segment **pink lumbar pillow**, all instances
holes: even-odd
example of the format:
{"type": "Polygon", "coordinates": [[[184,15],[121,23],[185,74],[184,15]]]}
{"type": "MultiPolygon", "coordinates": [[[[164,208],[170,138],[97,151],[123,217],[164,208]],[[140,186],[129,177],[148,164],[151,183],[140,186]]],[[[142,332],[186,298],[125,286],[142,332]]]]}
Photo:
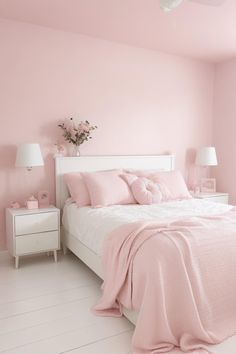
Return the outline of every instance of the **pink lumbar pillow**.
{"type": "Polygon", "coordinates": [[[91,203],[89,193],[86,185],[81,174],[82,173],[73,172],[72,173],[68,173],[64,175],[64,178],[69,190],[71,196],[74,202],[76,202],[77,206],[81,207],[84,206],[91,205],[91,203]]]}
{"type": "Polygon", "coordinates": [[[144,177],[140,177],[133,181],[131,185],[131,189],[133,194],[135,198],[139,204],[153,204],[160,203],[162,199],[162,194],[160,189],[157,183],[152,182],[150,179],[144,177]]]}
{"type": "Polygon", "coordinates": [[[121,176],[123,170],[111,170],[107,171],[101,171],[90,173],[82,173],[83,177],[90,195],[91,205],[95,207],[99,207],[113,205],[131,204],[135,204],[136,202],[128,185],[121,176]]]}

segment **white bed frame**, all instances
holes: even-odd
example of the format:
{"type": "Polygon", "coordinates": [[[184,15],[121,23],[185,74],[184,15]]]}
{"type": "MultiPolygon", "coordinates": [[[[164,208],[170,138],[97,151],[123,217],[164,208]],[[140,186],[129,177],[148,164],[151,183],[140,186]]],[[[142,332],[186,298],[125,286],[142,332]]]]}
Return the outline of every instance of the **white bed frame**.
{"type": "MultiPolygon", "coordinates": [[[[174,169],[174,155],[159,155],[157,156],[94,156],[72,157],[56,157],[55,162],[56,190],[56,206],[62,211],[66,200],[69,196],[68,190],[64,180],[63,175],[70,172],[83,172],[87,171],[89,172],[99,170],[106,170],[120,168],[145,170],[143,169],[154,169],[162,171],[169,171],[174,169]]],[[[66,231],[62,225],[61,230],[61,238],[64,252],[65,254],[67,248],[69,249],[103,280],[103,277],[101,263],[101,258],[77,239],[76,237],[66,231]]],[[[124,314],[131,322],[135,323],[136,321],[137,313],[135,312],[124,309],[124,314]]]]}

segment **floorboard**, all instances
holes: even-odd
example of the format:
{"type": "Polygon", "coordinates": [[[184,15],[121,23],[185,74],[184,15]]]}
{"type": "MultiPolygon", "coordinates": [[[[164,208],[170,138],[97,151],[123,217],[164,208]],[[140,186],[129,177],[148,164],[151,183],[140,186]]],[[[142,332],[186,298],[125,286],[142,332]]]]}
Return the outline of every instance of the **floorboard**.
{"type": "Polygon", "coordinates": [[[0,353],[13,354],[34,354],[89,353],[96,352],[96,345],[98,345],[97,353],[124,354],[129,353],[133,326],[126,318],[97,317],[92,314],[91,308],[96,302],[101,294],[101,280],[73,255],[60,256],[58,263],[54,263],[52,258],[44,255],[25,257],[21,259],[20,268],[15,270],[13,260],[4,252],[0,257],[0,353]]]}
{"type": "MultiPolygon", "coordinates": [[[[101,280],[80,261],[70,253],[65,256],[60,255],[58,263],[54,263],[51,256],[41,255],[22,258],[19,269],[15,270],[13,260],[5,252],[0,254],[0,354],[7,354],[127,354],[131,354],[131,340],[134,328],[132,324],[124,318],[98,317],[93,315],[90,309],[97,301],[101,293],[101,280]]],[[[236,354],[236,335],[218,346],[209,347],[213,354],[236,354]]]]}

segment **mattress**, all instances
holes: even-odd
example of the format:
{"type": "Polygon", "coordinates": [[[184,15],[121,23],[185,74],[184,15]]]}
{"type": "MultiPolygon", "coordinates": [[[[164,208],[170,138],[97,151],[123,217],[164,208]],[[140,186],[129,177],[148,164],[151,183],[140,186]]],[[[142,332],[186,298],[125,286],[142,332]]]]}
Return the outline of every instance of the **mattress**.
{"type": "Polygon", "coordinates": [[[184,200],[158,204],[146,205],[117,205],[99,208],[85,207],[77,207],[75,203],[69,203],[64,206],[62,221],[63,226],[67,232],[71,234],[96,254],[101,257],[103,241],[107,234],[116,228],[124,224],[144,220],[156,220],[163,221],[167,219],[170,220],[187,216],[207,216],[225,213],[232,208],[232,206],[224,204],[210,202],[198,199],[192,199],[188,200],[184,200]]]}

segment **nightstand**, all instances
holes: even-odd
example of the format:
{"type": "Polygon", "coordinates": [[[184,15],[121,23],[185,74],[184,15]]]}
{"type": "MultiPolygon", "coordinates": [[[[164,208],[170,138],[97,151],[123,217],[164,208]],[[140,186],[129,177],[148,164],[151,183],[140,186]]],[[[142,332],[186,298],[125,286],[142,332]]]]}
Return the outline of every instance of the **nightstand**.
{"type": "Polygon", "coordinates": [[[7,247],[9,252],[15,259],[15,267],[18,268],[19,264],[19,257],[25,255],[43,252],[53,251],[55,263],[57,260],[57,252],[60,248],[60,210],[52,206],[47,208],[29,210],[24,208],[18,209],[6,208],[6,223],[7,247]]]}
{"type": "Polygon", "coordinates": [[[229,196],[228,193],[222,193],[218,192],[206,193],[201,192],[197,194],[195,194],[193,193],[192,195],[194,198],[207,200],[207,201],[219,203],[228,204],[229,200],[229,196]]]}

